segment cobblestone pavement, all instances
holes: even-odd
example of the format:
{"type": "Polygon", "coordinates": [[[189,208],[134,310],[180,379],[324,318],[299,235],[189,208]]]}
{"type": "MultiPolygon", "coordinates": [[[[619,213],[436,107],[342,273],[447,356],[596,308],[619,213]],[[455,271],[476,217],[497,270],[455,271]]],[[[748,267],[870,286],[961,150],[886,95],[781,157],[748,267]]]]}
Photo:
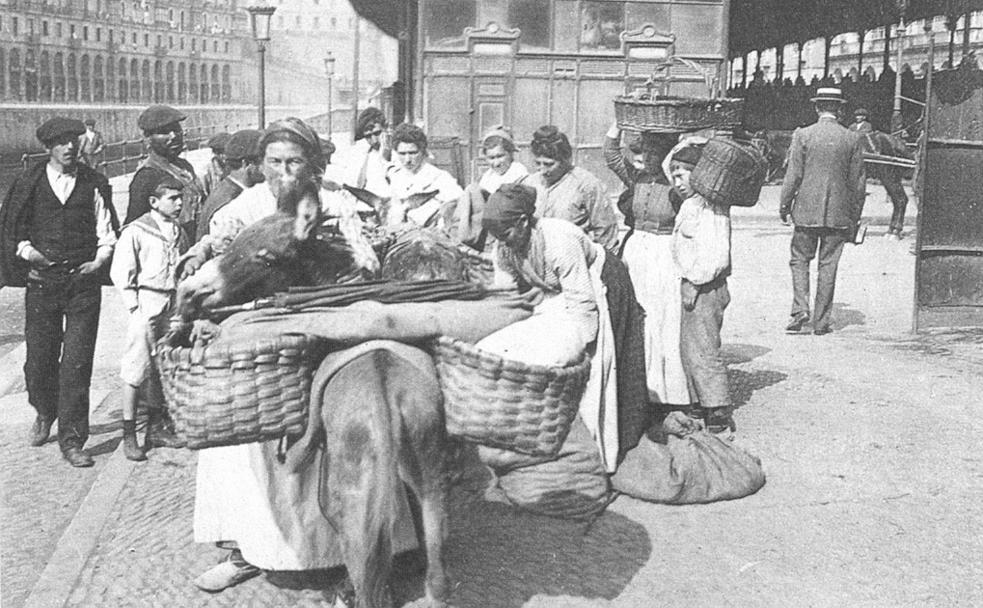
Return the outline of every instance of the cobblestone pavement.
{"type": "MultiPolygon", "coordinates": [[[[783,331],[791,298],[788,266],[788,230],[765,213],[736,220],[732,304],[726,314],[724,340],[738,427],[738,443],[762,459],[769,481],[758,494],[738,501],[683,507],[653,505],[622,496],[592,524],[566,522],[517,512],[503,504],[481,500],[482,479],[471,477],[452,493],[447,559],[454,584],[452,603],[460,608],[626,607],[949,606],[983,606],[983,538],[972,525],[983,516],[983,461],[976,452],[983,423],[977,413],[981,382],[983,331],[961,329],[909,335],[914,259],[907,244],[883,240],[876,226],[864,246],[847,248],[841,263],[832,335],[787,335],[783,331]]],[[[263,575],[214,596],[197,591],[189,581],[221,557],[218,548],[193,543],[191,527],[195,454],[185,451],[157,450],[148,461],[133,467],[117,500],[107,507],[106,522],[66,605],[81,608],[108,606],[324,606],[321,591],[338,573],[319,573],[297,583],[302,589],[283,589],[263,575]]],[[[395,597],[405,606],[423,605],[419,569],[406,561],[394,582],[395,597]]],[[[31,584],[28,566],[10,573],[4,552],[4,606],[17,606],[31,584]],[[10,595],[9,578],[19,585],[20,595],[10,595]]],[[[4,499],[4,521],[21,517],[31,501],[4,499]]],[[[13,532],[13,546],[33,543],[26,531],[13,532]]],[[[3,470],[17,466],[18,456],[7,455],[3,470]]],[[[30,482],[18,479],[21,489],[31,495],[30,482]]],[[[112,376],[111,366],[103,364],[106,384],[112,376]]]]}

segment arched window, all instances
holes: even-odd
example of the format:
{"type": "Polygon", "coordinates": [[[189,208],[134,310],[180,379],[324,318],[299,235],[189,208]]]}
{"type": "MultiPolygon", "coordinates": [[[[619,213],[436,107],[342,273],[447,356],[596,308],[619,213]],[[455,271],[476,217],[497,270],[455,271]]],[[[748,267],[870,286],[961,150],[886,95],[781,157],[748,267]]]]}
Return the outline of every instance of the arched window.
{"type": "Polygon", "coordinates": [[[54,63],[53,67],[54,79],[54,86],[53,101],[64,101],[66,94],[66,83],[64,61],[63,54],[59,52],[54,55],[54,63]]]}
{"type": "Polygon", "coordinates": [[[25,54],[24,66],[25,80],[25,100],[30,101],[36,101],[38,97],[38,80],[37,59],[34,50],[29,48],[25,54]]]}
{"type": "Polygon", "coordinates": [[[67,84],[66,97],[68,101],[78,101],[79,87],[77,64],[75,53],[70,53],[67,58],[66,66],[67,78],[67,84]]]}
{"type": "Polygon", "coordinates": [[[218,102],[221,98],[220,70],[218,64],[212,66],[211,71],[210,84],[211,82],[211,99],[218,102]]]}
{"type": "Polygon", "coordinates": [[[105,76],[104,80],[105,84],[104,93],[104,100],[111,101],[117,99],[117,96],[115,88],[115,67],[113,59],[111,57],[106,59],[104,63],[105,67],[105,76]]]}
{"type": "Polygon", "coordinates": [[[169,61],[166,65],[165,71],[166,89],[166,101],[169,103],[173,103],[175,98],[175,74],[173,61],[169,61]]]}
{"type": "Polygon", "coordinates": [[[177,102],[182,104],[187,102],[186,65],[182,62],[178,64],[177,73],[177,102]]]}
{"type": "Polygon", "coordinates": [[[130,103],[136,103],[142,100],[139,72],[139,62],[136,58],[130,60],[129,78],[130,76],[130,103]]]}
{"type": "Polygon", "coordinates": [[[141,99],[146,102],[153,101],[153,83],[151,79],[151,68],[149,60],[143,60],[141,68],[141,99]]]}
{"type": "Polygon", "coordinates": [[[40,55],[39,64],[39,100],[48,102],[52,101],[52,86],[51,63],[50,56],[47,51],[42,51],[40,55]]]}
{"type": "Polygon", "coordinates": [[[154,81],[153,85],[154,89],[154,103],[160,103],[164,101],[165,87],[163,66],[162,61],[158,60],[154,62],[154,81]]]}
{"type": "Polygon", "coordinates": [[[93,62],[93,101],[100,102],[105,101],[105,79],[103,69],[103,58],[97,55],[93,62]]]}
{"type": "Polygon", "coordinates": [[[231,101],[232,94],[231,79],[231,70],[230,65],[227,64],[222,67],[222,95],[223,101],[231,101]]]}
{"type": "Polygon", "coordinates": [[[197,68],[193,63],[188,65],[189,91],[189,103],[197,103],[199,99],[198,72],[197,68]]]}
{"type": "Polygon", "coordinates": [[[91,96],[90,79],[91,75],[90,66],[90,57],[86,54],[81,57],[79,69],[80,89],[80,100],[86,102],[91,101],[91,96]]]}
{"type": "Polygon", "coordinates": [[[130,97],[129,92],[129,86],[127,78],[127,60],[124,58],[120,58],[118,64],[118,71],[117,76],[118,80],[117,89],[117,101],[121,103],[127,103],[130,97]]]}
{"type": "Polygon", "coordinates": [[[21,62],[19,49],[15,48],[10,50],[9,63],[9,86],[10,98],[18,100],[21,98],[21,62]]]}
{"type": "Polygon", "coordinates": [[[208,70],[207,66],[203,64],[200,70],[200,103],[207,103],[209,100],[208,77],[208,70]]]}
{"type": "Polygon", "coordinates": [[[0,99],[6,96],[6,83],[7,79],[6,66],[6,59],[4,49],[0,47],[0,99]]]}

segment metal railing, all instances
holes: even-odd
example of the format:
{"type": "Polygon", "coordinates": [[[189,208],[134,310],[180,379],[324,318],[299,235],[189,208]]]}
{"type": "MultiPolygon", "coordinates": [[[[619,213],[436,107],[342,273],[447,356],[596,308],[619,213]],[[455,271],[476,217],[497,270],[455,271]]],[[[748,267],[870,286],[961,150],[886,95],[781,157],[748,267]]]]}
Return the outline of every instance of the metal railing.
{"type": "MultiPolygon", "coordinates": [[[[144,139],[140,138],[107,143],[99,154],[95,155],[95,169],[103,173],[110,178],[126,174],[136,170],[139,164],[147,155],[144,139]]],[[[194,126],[185,129],[185,147],[188,152],[202,148],[213,134],[223,131],[230,133],[245,127],[238,123],[224,123],[226,124],[194,126]]],[[[47,157],[47,151],[38,153],[24,153],[21,157],[21,167],[26,170],[30,165],[47,157]]]]}

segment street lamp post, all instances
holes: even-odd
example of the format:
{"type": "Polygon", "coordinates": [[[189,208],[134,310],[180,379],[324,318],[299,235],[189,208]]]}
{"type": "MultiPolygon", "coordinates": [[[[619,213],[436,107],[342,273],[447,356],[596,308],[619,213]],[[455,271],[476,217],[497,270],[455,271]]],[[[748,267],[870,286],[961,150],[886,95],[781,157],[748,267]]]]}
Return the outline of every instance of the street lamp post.
{"type": "Polygon", "coordinates": [[[333,132],[332,117],[333,91],[333,80],[335,69],[335,59],[332,53],[329,51],[324,59],[325,70],[328,81],[328,108],[327,125],[328,139],[330,140],[333,132]]]}
{"type": "Polygon", "coordinates": [[[264,129],[266,124],[265,115],[265,58],[266,44],[270,39],[270,27],[271,17],[277,8],[270,6],[251,6],[246,9],[249,13],[252,32],[253,36],[257,43],[259,71],[258,86],[258,121],[259,129],[264,129]]]}

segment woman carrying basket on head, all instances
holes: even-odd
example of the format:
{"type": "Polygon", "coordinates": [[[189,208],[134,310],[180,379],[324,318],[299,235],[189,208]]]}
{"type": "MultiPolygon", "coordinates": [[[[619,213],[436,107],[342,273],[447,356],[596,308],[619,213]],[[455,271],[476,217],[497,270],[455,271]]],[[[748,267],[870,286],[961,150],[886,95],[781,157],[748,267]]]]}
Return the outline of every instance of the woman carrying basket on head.
{"type": "MultiPolygon", "coordinates": [[[[199,452],[194,519],[195,542],[213,542],[230,551],[221,562],[195,579],[195,584],[204,590],[219,591],[254,576],[262,570],[305,570],[331,567],[343,563],[338,540],[318,505],[318,466],[309,466],[293,474],[277,462],[277,441],[206,449],[199,452]]],[[[318,181],[323,167],[320,143],[316,133],[299,119],[286,119],[270,125],[258,147],[263,159],[262,168],[266,181],[252,187],[213,215],[210,233],[191,250],[186,263],[192,272],[208,258],[221,253],[232,239],[245,227],[275,211],[277,198],[291,182],[318,181]]],[[[321,190],[322,207],[342,216],[341,232],[357,252],[354,271],[375,272],[379,267],[371,248],[361,235],[353,201],[338,193],[329,193],[321,190]]],[[[398,550],[415,547],[411,526],[400,526],[395,541],[398,550]]]]}
{"type": "Polygon", "coordinates": [[[630,229],[622,245],[622,259],[627,267],[639,301],[645,312],[644,345],[645,369],[648,397],[651,403],[671,407],[690,407],[691,398],[680,352],[680,278],[673,261],[671,246],[675,218],[682,200],[672,190],[670,183],[661,166],[662,161],[678,140],[677,134],[644,133],[629,143],[629,154],[620,149],[621,129],[614,123],[607,133],[603,149],[607,166],[621,179],[626,189],[619,199],[619,206],[630,229]]]}

